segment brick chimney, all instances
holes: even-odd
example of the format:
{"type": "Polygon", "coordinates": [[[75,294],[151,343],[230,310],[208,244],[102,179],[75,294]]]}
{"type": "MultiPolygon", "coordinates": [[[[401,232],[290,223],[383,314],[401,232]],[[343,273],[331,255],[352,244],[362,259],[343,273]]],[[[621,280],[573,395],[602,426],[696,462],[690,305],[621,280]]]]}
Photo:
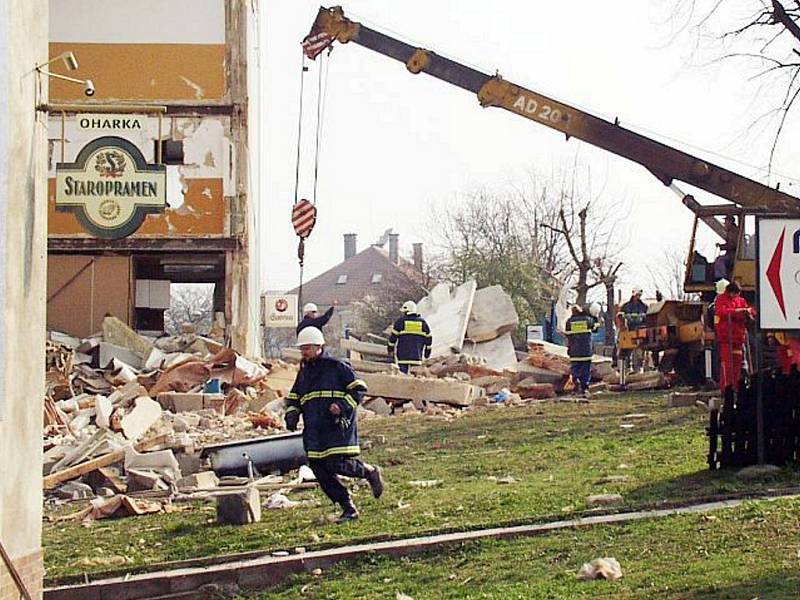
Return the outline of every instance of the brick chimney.
{"type": "Polygon", "coordinates": [[[422,272],[423,268],[423,243],[413,243],[413,262],[415,267],[417,271],[422,272]]]}
{"type": "Polygon", "coordinates": [[[351,258],[356,255],[356,242],[357,234],[353,233],[344,234],[344,260],[351,258]]]}
{"type": "Polygon", "coordinates": [[[389,233],[389,257],[390,261],[394,264],[398,264],[399,260],[399,234],[395,233],[389,233]]]}

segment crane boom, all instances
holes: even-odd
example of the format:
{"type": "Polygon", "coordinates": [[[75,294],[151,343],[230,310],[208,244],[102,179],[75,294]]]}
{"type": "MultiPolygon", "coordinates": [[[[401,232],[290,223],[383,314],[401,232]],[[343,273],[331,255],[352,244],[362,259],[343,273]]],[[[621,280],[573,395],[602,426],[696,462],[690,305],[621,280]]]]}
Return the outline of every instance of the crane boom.
{"type": "MultiPolygon", "coordinates": [[[[330,8],[321,7],[307,40],[312,39],[317,43],[313,52],[306,52],[312,58],[335,41],[342,43],[352,42],[404,63],[410,72],[416,74],[422,72],[476,94],[482,107],[497,106],[566,134],[567,139],[574,137],[640,164],[667,186],[675,180],[684,182],[734,203],[747,210],[787,214],[800,214],[800,199],[706,161],[556,100],[505,80],[499,75],[490,75],[424,49],[415,47],[346,18],[339,6],[330,8]]],[[[703,214],[702,219],[720,225],[711,217],[703,214]]],[[[688,202],[689,209],[699,204],[688,202]]]]}

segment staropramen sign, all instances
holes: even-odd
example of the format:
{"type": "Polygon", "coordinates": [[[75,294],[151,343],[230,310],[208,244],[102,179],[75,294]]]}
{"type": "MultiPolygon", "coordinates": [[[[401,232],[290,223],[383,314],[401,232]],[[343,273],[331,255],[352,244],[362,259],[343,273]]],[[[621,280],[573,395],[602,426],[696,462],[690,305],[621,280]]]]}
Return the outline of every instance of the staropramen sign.
{"type": "Polygon", "coordinates": [[[97,237],[111,239],[125,237],[135,232],[142,224],[147,213],[163,212],[166,205],[166,170],[163,164],[147,164],[140,150],[128,140],[114,136],[106,136],[90,141],[79,153],[74,163],[56,163],[56,210],[74,213],[86,230],[97,237]]]}

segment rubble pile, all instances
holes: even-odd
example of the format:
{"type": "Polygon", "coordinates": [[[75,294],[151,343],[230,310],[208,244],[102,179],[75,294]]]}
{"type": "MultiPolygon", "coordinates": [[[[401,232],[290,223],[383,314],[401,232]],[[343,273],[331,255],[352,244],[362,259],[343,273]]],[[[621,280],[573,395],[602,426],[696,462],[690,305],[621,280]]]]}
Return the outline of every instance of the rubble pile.
{"type": "Polygon", "coordinates": [[[180,335],[152,340],[141,336],[114,317],[105,317],[102,334],[82,340],[51,331],[46,348],[46,397],[44,403],[44,486],[50,498],[73,499],[101,497],[116,498],[111,502],[99,502],[82,517],[153,512],[157,510],[129,498],[124,494],[163,493],[168,496],[180,490],[192,491],[185,478],[209,468],[198,455],[205,445],[262,437],[283,431],[284,400],[296,375],[297,367],[278,361],[268,364],[247,359],[216,341],[197,335],[190,326],[184,326],[180,335]]]}

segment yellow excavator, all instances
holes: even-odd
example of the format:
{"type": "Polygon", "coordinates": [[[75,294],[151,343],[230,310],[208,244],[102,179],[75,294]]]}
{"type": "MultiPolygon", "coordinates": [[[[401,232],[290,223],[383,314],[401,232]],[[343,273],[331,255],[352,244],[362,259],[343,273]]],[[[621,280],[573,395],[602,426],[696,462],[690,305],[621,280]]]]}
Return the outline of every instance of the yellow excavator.
{"type": "MultiPolygon", "coordinates": [[[[715,282],[723,277],[738,283],[748,298],[753,299],[756,282],[754,225],[756,216],[761,214],[793,216],[800,215],[800,199],[625,128],[618,123],[608,121],[503,79],[499,74],[489,75],[425,49],[416,47],[348,19],[340,6],[320,9],[310,32],[303,42],[305,54],[312,60],[335,42],[357,44],[403,63],[412,74],[424,73],[476,94],[481,107],[499,107],[563,133],[567,140],[574,137],[640,164],[679,195],[683,203],[695,216],[686,268],[684,291],[699,293],[705,302],[714,298],[715,282]],[[701,221],[723,240],[718,246],[725,252],[710,261],[696,249],[697,230],[701,221]],[[717,196],[727,202],[723,204],[703,205],[677,187],[675,181],[685,183],[717,196]]],[[[639,346],[654,350],[664,350],[690,347],[701,352],[709,337],[702,322],[703,304],[668,303],[664,314],[651,319],[653,331],[641,331],[622,337],[620,346],[624,349],[639,346]]]]}

